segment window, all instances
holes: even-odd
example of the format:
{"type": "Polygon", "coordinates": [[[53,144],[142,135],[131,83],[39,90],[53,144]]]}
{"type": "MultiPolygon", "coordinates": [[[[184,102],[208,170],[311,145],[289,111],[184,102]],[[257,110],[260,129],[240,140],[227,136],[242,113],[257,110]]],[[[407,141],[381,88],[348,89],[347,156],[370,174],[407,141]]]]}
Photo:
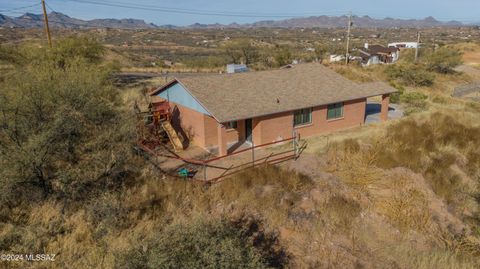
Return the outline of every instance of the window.
{"type": "Polygon", "coordinates": [[[237,127],[237,121],[230,121],[232,122],[227,122],[225,125],[225,126],[227,130],[230,129],[236,129],[237,127]]]}
{"type": "Polygon", "coordinates": [[[341,118],[343,117],[343,110],[344,104],[342,103],[338,103],[334,104],[328,105],[327,114],[327,120],[329,120],[341,118]]]}
{"type": "Polygon", "coordinates": [[[294,112],[294,127],[297,126],[308,124],[312,122],[312,109],[310,108],[306,109],[304,109],[298,110],[294,112]]]}

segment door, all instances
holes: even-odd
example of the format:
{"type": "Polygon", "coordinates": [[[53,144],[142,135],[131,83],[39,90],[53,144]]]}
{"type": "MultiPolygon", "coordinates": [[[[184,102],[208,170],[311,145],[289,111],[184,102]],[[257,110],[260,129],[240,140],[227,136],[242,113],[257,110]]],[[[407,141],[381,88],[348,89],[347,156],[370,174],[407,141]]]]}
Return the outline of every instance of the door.
{"type": "Polygon", "coordinates": [[[252,136],[252,119],[248,119],[246,120],[245,121],[245,135],[246,141],[250,142],[251,143],[253,141],[252,136]]]}

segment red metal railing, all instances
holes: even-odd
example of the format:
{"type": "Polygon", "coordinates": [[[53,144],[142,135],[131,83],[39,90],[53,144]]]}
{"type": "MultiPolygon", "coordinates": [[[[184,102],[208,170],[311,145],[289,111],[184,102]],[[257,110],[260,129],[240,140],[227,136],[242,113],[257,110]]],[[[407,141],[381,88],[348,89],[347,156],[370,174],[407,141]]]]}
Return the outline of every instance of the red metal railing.
{"type": "Polygon", "coordinates": [[[159,141],[154,141],[154,144],[163,147],[169,154],[158,152],[148,147],[149,142],[141,140],[137,142],[139,148],[153,156],[179,160],[185,163],[200,166],[204,169],[204,180],[194,179],[193,180],[198,182],[214,184],[222,181],[229,176],[236,174],[248,168],[263,164],[277,164],[297,158],[302,151],[306,148],[306,142],[301,146],[298,145],[297,137],[295,136],[290,138],[284,139],[277,141],[254,146],[245,149],[239,150],[229,154],[204,160],[200,160],[184,158],[169,149],[159,141]],[[224,167],[212,164],[212,162],[217,161],[246,152],[251,151],[253,152],[255,149],[262,148],[277,144],[283,143],[289,141],[293,141],[293,149],[286,150],[281,152],[273,153],[265,157],[255,159],[254,154],[252,154],[252,160],[235,166],[233,165],[229,167],[224,167]],[[206,175],[206,168],[223,170],[224,172],[218,176],[208,179],[206,175]]]}

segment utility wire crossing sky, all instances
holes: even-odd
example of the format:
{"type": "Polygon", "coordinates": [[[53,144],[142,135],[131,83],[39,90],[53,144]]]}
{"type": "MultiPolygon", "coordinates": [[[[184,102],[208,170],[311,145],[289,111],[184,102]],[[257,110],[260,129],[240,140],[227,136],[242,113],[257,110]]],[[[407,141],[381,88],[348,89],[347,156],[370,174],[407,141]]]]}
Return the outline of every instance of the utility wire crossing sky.
{"type": "MultiPolygon", "coordinates": [[[[442,21],[449,21],[454,20],[466,23],[480,23],[480,0],[404,0],[400,2],[373,0],[339,0],[335,1],[313,0],[244,0],[240,1],[200,0],[166,0],[162,1],[150,0],[138,0],[134,1],[122,0],[46,0],[49,9],[81,19],[116,18],[130,18],[141,19],[159,25],[169,24],[182,26],[197,23],[250,23],[261,20],[277,20],[291,18],[326,15],[331,16],[342,16],[347,14],[351,11],[355,15],[362,16],[367,15],[371,17],[381,19],[387,17],[403,19],[420,19],[430,16],[442,21]]],[[[11,16],[18,16],[27,12],[41,14],[40,0],[0,0],[0,13],[11,16]]]]}

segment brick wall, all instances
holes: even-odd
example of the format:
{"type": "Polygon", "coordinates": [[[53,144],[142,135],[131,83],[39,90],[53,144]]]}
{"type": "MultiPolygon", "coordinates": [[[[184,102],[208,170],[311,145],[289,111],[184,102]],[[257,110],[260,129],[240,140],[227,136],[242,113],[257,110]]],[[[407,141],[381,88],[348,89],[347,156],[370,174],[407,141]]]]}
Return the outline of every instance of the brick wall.
{"type": "MultiPolygon", "coordinates": [[[[300,126],[295,128],[301,137],[307,137],[362,125],[364,124],[366,104],[366,98],[345,102],[343,118],[332,120],[327,120],[327,106],[322,106],[314,108],[312,112],[312,123],[304,126],[300,126]]],[[[193,143],[204,148],[213,148],[218,146],[218,136],[217,121],[212,117],[203,114],[180,105],[175,105],[179,112],[178,115],[174,115],[174,122],[179,122],[184,130],[190,132],[193,137],[193,143]]],[[[254,144],[258,145],[275,141],[291,137],[293,132],[293,112],[285,112],[272,115],[254,118],[252,122],[254,144]]],[[[226,135],[227,139],[227,143],[231,143],[244,140],[245,138],[245,120],[237,121],[237,129],[227,131],[226,135]]]]}
{"type": "MultiPolygon", "coordinates": [[[[302,126],[295,127],[295,130],[299,133],[301,137],[307,137],[362,125],[364,124],[366,105],[366,98],[358,100],[350,101],[344,103],[344,110],[343,119],[327,120],[327,105],[314,108],[312,112],[312,123],[302,126]]],[[[254,120],[254,128],[253,135],[255,144],[262,144],[272,142],[291,137],[293,132],[293,112],[286,112],[273,115],[256,118],[254,120]]]]}
{"type": "Polygon", "coordinates": [[[359,126],[364,124],[365,117],[366,103],[366,99],[359,100],[349,101],[344,103],[344,111],[343,118],[339,119],[327,120],[327,105],[319,107],[313,109],[312,114],[312,124],[309,125],[296,127],[295,130],[299,133],[301,137],[307,137],[323,133],[333,132],[333,131],[359,126]]]}
{"type": "Polygon", "coordinates": [[[265,116],[254,119],[254,121],[258,124],[254,125],[254,130],[253,134],[254,142],[257,145],[271,142],[281,140],[292,137],[293,113],[291,112],[286,112],[273,115],[265,116]]]}
{"type": "Polygon", "coordinates": [[[190,138],[190,142],[195,144],[201,147],[205,147],[205,129],[204,125],[205,119],[205,115],[196,111],[174,103],[170,103],[172,110],[172,125],[177,132],[182,131],[190,138]]]}

